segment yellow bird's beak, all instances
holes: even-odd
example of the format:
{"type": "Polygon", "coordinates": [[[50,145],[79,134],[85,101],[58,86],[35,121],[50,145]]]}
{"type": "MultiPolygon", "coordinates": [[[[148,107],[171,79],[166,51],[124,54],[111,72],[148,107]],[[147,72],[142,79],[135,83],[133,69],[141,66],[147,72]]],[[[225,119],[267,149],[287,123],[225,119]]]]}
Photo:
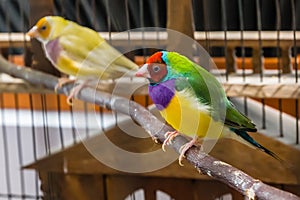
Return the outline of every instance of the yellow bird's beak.
{"type": "Polygon", "coordinates": [[[33,26],[27,33],[28,36],[32,38],[35,38],[39,36],[39,34],[37,30],[38,30],[37,26],[33,26]]]}

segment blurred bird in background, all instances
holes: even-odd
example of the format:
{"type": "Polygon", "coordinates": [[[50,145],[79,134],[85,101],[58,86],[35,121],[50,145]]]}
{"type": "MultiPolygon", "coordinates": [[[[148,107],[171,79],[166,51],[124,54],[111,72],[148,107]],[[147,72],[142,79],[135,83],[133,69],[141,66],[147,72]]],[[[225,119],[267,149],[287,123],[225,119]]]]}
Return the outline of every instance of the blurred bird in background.
{"type": "Polygon", "coordinates": [[[255,141],[247,132],[257,132],[255,124],[248,118],[237,110],[227,98],[224,90],[219,82],[214,76],[204,69],[184,56],[174,52],[161,51],[154,54],[148,59],[146,64],[142,66],[136,74],[139,77],[146,77],[149,81],[149,94],[162,116],[176,131],[174,132],[169,132],[165,134],[166,138],[162,146],[164,151],[166,146],[180,133],[191,138],[191,141],[181,147],[180,151],[179,162],[182,166],[182,160],[186,151],[196,143],[198,139],[208,138],[215,139],[222,137],[227,137],[235,139],[249,146],[257,148],[275,158],[281,160],[278,156],[255,141]]]}
{"type": "MultiPolygon", "coordinates": [[[[116,79],[133,70],[137,70],[138,66],[111,46],[95,31],[86,27],[81,26],[74,22],[70,21],[58,16],[47,16],[40,19],[27,33],[30,37],[35,38],[41,42],[46,56],[50,61],[60,72],[76,77],[77,80],[83,80],[83,82],[74,88],[67,99],[67,100],[70,105],[72,99],[88,81],[102,79],[116,79]]],[[[57,89],[63,85],[71,81],[71,79],[61,78],[56,88],[57,89]]]]}

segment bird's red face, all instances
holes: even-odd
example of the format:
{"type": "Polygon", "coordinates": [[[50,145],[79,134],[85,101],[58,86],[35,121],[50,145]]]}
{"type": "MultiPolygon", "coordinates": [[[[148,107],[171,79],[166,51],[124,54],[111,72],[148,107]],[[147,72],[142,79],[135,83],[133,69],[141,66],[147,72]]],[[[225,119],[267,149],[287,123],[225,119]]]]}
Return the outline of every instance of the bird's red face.
{"type": "Polygon", "coordinates": [[[159,82],[167,75],[168,71],[167,66],[163,60],[162,57],[162,52],[158,52],[149,57],[146,63],[137,71],[136,76],[139,77],[144,77],[150,80],[151,83],[157,83],[159,82]]]}

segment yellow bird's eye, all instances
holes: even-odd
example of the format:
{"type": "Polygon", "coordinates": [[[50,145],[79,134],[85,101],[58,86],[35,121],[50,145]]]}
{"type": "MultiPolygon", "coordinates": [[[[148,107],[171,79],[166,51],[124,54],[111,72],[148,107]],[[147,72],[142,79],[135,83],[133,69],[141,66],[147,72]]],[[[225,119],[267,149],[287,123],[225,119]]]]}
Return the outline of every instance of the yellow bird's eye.
{"type": "Polygon", "coordinates": [[[43,24],[38,27],[38,31],[40,35],[41,38],[46,39],[48,38],[50,33],[51,29],[48,23],[49,22],[47,22],[43,24]]]}
{"type": "Polygon", "coordinates": [[[47,28],[46,24],[45,26],[44,24],[40,29],[41,31],[45,31],[47,28]]]}

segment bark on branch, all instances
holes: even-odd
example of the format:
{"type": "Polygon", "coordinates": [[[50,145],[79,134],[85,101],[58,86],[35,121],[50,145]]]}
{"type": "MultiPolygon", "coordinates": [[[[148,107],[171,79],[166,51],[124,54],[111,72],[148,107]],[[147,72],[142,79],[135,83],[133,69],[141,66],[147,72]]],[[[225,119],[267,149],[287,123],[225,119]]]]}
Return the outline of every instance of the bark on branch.
{"type": "MultiPolygon", "coordinates": [[[[272,200],[283,200],[300,200],[300,198],[295,195],[270,186],[256,179],[226,163],[218,160],[203,152],[197,147],[192,147],[186,154],[186,159],[200,172],[208,175],[228,185],[251,199],[272,200]]],[[[78,95],[78,99],[109,108],[115,111],[130,115],[132,119],[139,123],[151,136],[153,138],[161,142],[165,141],[164,134],[168,131],[174,131],[170,126],[165,125],[154,116],[146,109],[142,106],[125,98],[112,96],[111,94],[105,92],[97,91],[87,87],[82,89],[78,95]]],[[[24,67],[17,66],[7,61],[0,55],[0,71],[15,77],[20,78],[34,85],[41,85],[48,89],[53,90],[58,81],[57,77],[24,67]]],[[[183,137],[179,136],[174,139],[172,146],[178,153],[181,146],[188,141],[183,137]]],[[[66,85],[59,89],[57,93],[68,95],[72,89],[71,85],[66,85]]]]}

